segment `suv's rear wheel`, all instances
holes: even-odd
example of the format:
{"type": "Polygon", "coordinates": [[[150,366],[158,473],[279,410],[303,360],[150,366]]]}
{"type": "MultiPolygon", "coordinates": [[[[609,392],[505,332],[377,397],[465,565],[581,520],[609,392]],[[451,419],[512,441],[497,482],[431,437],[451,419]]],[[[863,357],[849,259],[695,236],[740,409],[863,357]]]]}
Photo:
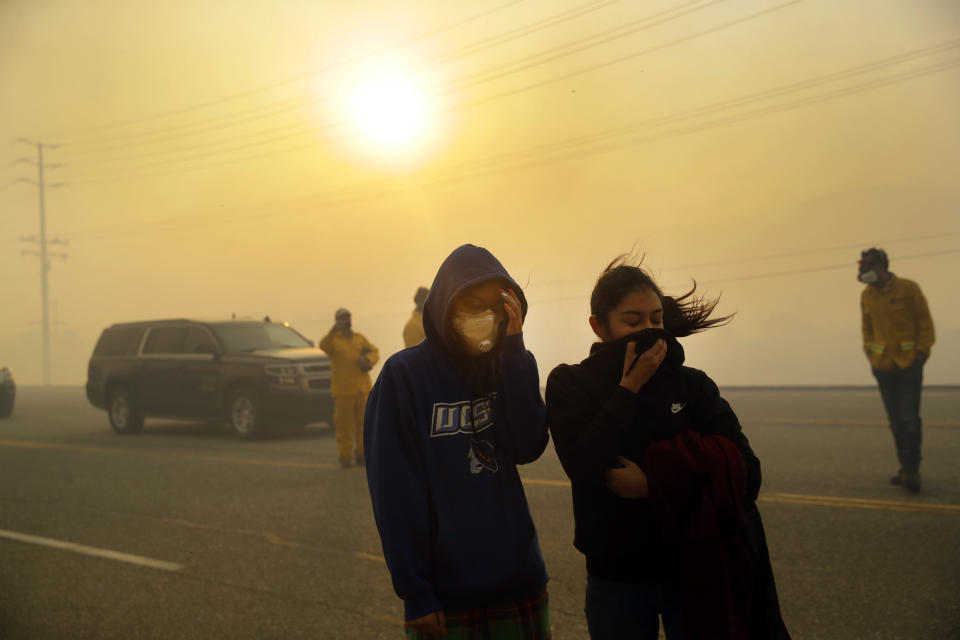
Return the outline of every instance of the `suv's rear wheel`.
{"type": "Polygon", "coordinates": [[[116,433],[123,434],[129,434],[136,433],[142,430],[144,422],[144,416],[134,405],[126,388],[118,387],[113,389],[109,396],[108,413],[111,426],[116,433]]]}
{"type": "Polygon", "coordinates": [[[248,439],[256,437],[261,432],[260,408],[257,396],[251,391],[247,389],[241,389],[231,393],[227,403],[226,412],[226,419],[233,433],[240,438],[248,439]]]}

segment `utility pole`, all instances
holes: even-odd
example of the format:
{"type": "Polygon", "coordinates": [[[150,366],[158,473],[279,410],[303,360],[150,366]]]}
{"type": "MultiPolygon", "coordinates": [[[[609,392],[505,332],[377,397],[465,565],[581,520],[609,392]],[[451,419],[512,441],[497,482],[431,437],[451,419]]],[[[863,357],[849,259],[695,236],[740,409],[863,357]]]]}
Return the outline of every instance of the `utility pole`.
{"type": "MultiPolygon", "coordinates": [[[[43,358],[42,362],[43,384],[49,385],[51,380],[50,371],[51,358],[50,349],[50,333],[48,273],[50,269],[49,257],[56,257],[67,258],[67,253],[52,253],[48,251],[48,244],[63,245],[69,244],[67,242],[57,239],[48,242],[47,236],[45,210],[45,188],[63,186],[62,183],[46,184],[44,178],[44,168],[61,168],[62,164],[45,165],[43,159],[44,144],[40,142],[35,142],[22,138],[18,141],[29,144],[36,144],[37,152],[37,158],[35,162],[27,158],[19,158],[18,161],[36,165],[38,170],[37,182],[22,177],[17,182],[26,182],[38,186],[39,202],[40,232],[39,236],[21,237],[21,241],[39,244],[39,251],[24,250],[23,254],[39,255],[41,265],[42,333],[42,342],[43,358]]],[[[56,148],[60,145],[45,145],[50,149],[56,148]]]]}

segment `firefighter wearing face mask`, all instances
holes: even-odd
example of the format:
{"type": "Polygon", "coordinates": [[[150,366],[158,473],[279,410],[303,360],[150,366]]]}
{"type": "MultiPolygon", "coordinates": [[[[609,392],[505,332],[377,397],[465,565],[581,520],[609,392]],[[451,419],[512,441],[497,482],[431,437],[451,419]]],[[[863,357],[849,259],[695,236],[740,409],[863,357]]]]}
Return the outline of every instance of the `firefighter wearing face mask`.
{"type": "Polygon", "coordinates": [[[328,355],[331,365],[331,394],[334,400],[334,422],[340,465],[347,468],[355,463],[364,466],[363,433],[364,413],[367,397],[371,388],[370,370],[379,358],[379,351],[365,336],[352,330],[352,319],[350,311],[340,308],[336,311],[334,325],[325,337],[320,340],[319,347],[328,355]]]}
{"type": "Polygon", "coordinates": [[[861,295],[863,348],[878,384],[893,434],[900,464],[900,471],[890,479],[892,484],[903,486],[914,493],[921,490],[919,469],[922,425],[919,413],[923,367],[930,354],[935,338],[934,327],[925,297],[917,283],[897,276],[888,270],[888,257],[882,249],[872,248],[861,253],[858,280],[867,285],[861,295]]]}

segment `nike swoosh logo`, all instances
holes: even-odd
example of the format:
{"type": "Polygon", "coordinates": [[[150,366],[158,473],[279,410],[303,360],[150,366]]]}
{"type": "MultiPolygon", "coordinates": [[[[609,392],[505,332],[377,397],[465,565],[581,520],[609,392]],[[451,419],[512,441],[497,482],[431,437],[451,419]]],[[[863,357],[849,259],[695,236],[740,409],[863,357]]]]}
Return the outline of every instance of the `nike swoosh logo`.
{"type": "Polygon", "coordinates": [[[676,403],[671,406],[671,412],[674,414],[678,413],[686,406],[685,403],[676,403]]]}

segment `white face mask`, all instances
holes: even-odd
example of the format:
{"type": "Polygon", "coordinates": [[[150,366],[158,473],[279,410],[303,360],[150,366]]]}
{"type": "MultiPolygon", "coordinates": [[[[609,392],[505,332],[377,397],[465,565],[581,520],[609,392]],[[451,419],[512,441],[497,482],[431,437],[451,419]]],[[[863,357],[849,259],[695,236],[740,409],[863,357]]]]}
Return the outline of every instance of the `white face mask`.
{"type": "Polygon", "coordinates": [[[878,276],[875,270],[870,269],[872,270],[864,272],[858,275],[858,280],[863,283],[869,285],[876,283],[878,280],[878,276]]]}
{"type": "Polygon", "coordinates": [[[480,353],[485,353],[491,350],[496,342],[498,335],[497,315],[490,309],[478,314],[458,313],[452,319],[452,325],[454,329],[462,338],[470,349],[480,353]]]}

